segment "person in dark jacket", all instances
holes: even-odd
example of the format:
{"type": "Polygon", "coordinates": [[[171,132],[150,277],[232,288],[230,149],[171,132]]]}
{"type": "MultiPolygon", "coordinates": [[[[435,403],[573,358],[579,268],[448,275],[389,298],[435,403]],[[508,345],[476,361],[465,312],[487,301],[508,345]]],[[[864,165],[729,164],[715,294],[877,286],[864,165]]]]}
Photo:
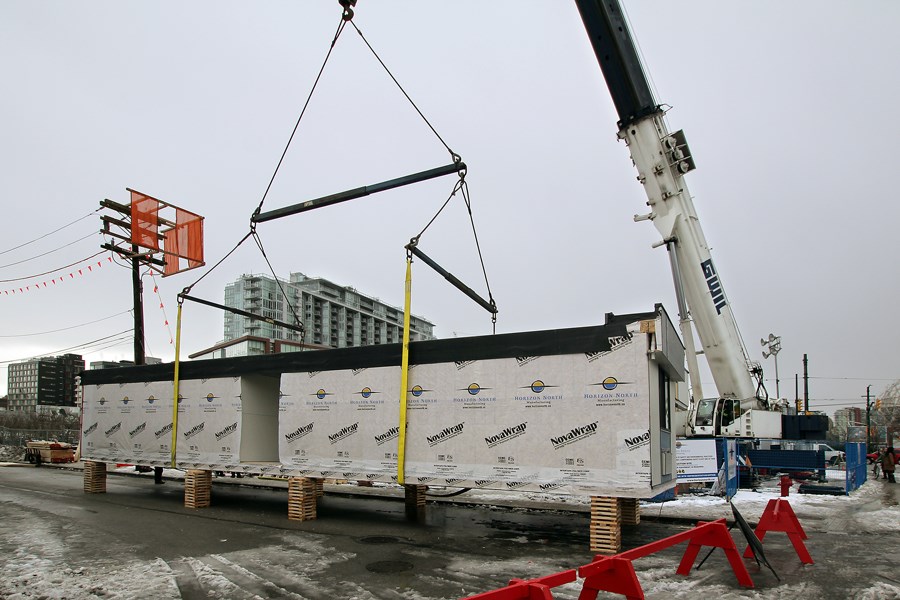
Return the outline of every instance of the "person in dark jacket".
{"type": "Polygon", "coordinates": [[[889,483],[895,483],[895,462],[894,447],[888,447],[880,459],[882,472],[889,483]]]}

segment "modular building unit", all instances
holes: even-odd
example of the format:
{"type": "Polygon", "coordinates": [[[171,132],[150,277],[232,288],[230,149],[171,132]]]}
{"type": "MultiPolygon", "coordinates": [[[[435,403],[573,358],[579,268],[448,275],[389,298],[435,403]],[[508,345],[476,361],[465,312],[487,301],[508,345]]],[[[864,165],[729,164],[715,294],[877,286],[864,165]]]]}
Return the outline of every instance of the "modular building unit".
{"type": "Polygon", "coordinates": [[[645,498],[669,489],[675,485],[673,412],[679,382],[684,379],[684,348],[664,309],[658,304],[654,312],[607,316],[604,326],[415,342],[409,344],[409,386],[401,400],[401,344],[186,362],[181,364],[177,418],[173,414],[173,364],[88,371],[83,373],[84,397],[82,456],[86,460],[166,467],[171,464],[173,431],[176,442],[174,461],[179,468],[237,471],[251,473],[500,489],[547,490],[571,494],[645,498]],[[400,430],[401,412],[406,421],[405,441],[400,430]]]}

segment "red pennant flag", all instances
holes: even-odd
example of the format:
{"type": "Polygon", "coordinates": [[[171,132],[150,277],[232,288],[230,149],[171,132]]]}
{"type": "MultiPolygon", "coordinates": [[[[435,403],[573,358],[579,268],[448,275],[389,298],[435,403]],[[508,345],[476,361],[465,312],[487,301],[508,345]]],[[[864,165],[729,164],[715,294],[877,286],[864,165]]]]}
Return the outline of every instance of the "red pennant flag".
{"type": "Polygon", "coordinates": [[[57,284],[56,283],[56,281],[54,278],[52,281],[53,285],[57,284]]]}
{"type": "Polygon", "coordinates": [[[100,261],[98,261],[97,264],[98,267],[102,267],[102,262],[100,261]]]}
{"type": "Polygon", "coordinates": [[[108,261],[111,262],[112,260],[112,256],[110,256],[112,255],[108,256],[108,261]]]}
{"type": "Polygon", "coordinates": [[[78,272],[80,276],[83,275],[82,270],[83,269],[79,269],[78,272]]]}
{"type": "Polygon", "coordinates": [[[74,274],[72,273],[70,273],[70,278],[74,278],[74,274]]]}
{"type": "Polygon", "coordinates": [[[19,288],[19,292],[22,293],[23,293],[23,289],[21,288],[19,288]]]}
{"type": "Polygon", "coordinates": [[[89,271],[92,271],[92,265],[88,265],[88,267],[87,267],[89,271]]]}

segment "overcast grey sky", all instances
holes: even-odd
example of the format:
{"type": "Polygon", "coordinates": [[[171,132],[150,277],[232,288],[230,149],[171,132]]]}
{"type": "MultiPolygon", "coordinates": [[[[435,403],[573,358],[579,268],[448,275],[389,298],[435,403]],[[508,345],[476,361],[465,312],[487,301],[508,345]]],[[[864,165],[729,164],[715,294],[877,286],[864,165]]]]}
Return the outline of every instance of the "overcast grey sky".
{"type": "MultiPolygon", "coordinates": [[[[131,274],[99,252],[99,213],[87,217],[104,197],[127,204],[129,186],[206,216],[206,261],[211,267],[244,236],[339,22],[337,1],[80,2],[8,0],[0,4],[0,155],[3,214],[0,239],[0,362],[83,346],[87,361],[131,358],[131,342],[117,334],[131,327],[131,274]]],[[[900,207],[889,184],[900,130],[891,108],[899,93],[900,3],[891,1],[689,2],[624,2],[660,102],[670,105],[669,129],[684,129],[699,168],[687,177],[701,221],[751,356],[760,361],[760,337],[782,335],[781,395],[792,399],[803,353],[809,354],[811,408],[826,410],[861,403],[869,383],[874,396],[899,377],[897,304],[900,207]]],[[[652,224],[632,222],[646,201],[624,144],[615,140],[617,118],[573,1],[431,2],[359,0],[355,22],[451,148],[467,162],[472,205],[493,295],[499,307],[498,333],[601,324],[605,313],[647,311],[658,301],[678,317],[668,260],[652,224]]],[[[264,207],[269,209],[447,164],[450,156],[387,78],[353,30],[341,37],[264,207]]],[[[333,280],[401,307],[407,240],[421,230],[449,194],[454,181],[447,178],[260,225],[257,230],[279,277],[296,271],[333,280]]],[[[435,322],[439,337],[490,333],[488,314],[417,261],[413,275],[413,312],[435,322]]],[[[424,251],[483,294],[484,285],[463,203],[456,197],[419,243],[424,251]]],[[[194,271],[144,285],[148,354],[172,361],[176,294],[206,271],[194,271]]],[[[258,249],[249,241],[194,288],[192,294],[221,303],[224,285],[244,273],[268,272],[258,249]]],[[[183,357],[223,338],[223,315],[214,309],[186,303],[182,337],[183,357]]],[[[774,362],[763,360],[774,395],[774,362]]],[[[0,364],[0,393],[6,390],[6,362],[0,364]]]]}

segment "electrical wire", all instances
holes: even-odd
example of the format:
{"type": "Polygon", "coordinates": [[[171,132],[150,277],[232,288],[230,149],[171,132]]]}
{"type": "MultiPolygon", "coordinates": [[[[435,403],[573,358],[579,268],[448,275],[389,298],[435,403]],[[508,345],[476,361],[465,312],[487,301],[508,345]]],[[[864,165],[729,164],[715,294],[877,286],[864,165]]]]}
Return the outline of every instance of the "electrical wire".
{"type": "Polygon", "coordinates": [[[132,333],[135,329],[131,328],[122,331],[71,347],[17,359],[5,360],[0,361],[0,364],[5,364],[24,361],[45,356],[58,355],[74,350],[85,349],[93,345],[110,340],[112,338],[132,333]]]}
{"type": "Polygon", "coordinates": [[[4,283],[27,280],[39,277],[60,271],[74,266],[78,264],[94,258],[107,251],[103,250],[92,255],[64,266],[50,270],[45,272],[18,278],[6,279],[0,280],[0,283],[4,283]]]}
{"type": "Polygon", "coordinates": [[[0,256],[31,244],[47,237],[62,230],[91,216],[102,209],[102,207],[92,211],[86,215],[37,238],[6,250],[0,251],[0,256]]]}
{"type": "Polygon", "coordinates": [[[0,265],[0,268],[5,268],[25,263],[50,254],[66,248],[91,237],[97,235],[98,231],[94,231],[86,236],[57,248],[32,257],[4,265],[0,265]]]}
{"type": "Polygon", "coordinates": [[[68,327],[52,330],[34,333],[20,334],[0,335],[0,338],[5,338],[28,337],[60,332],[77,328],[111,319],[118,316],[131,313],[132,311],[128,310],[107,317],[68,327]]]}

